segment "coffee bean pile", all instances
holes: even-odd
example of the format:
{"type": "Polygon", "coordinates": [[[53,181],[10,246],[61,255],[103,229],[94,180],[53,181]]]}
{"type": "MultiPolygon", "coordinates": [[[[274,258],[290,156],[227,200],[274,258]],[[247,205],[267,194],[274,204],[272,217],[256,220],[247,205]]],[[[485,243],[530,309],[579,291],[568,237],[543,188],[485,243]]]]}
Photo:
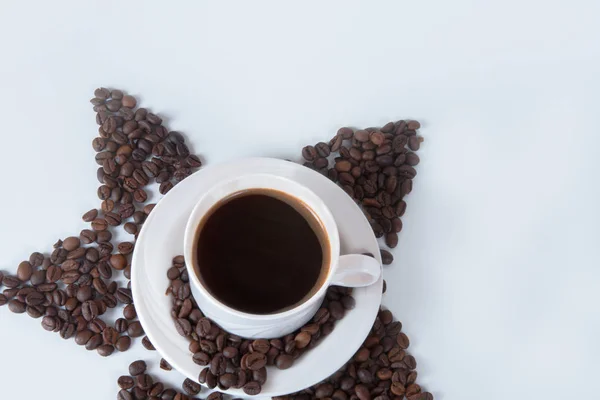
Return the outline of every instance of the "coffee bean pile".
{"type": "Polygon", "coordinates": [[[247,395],[258,395],[267,379],[267,366],[274,366],[280,369],[287,369],[293,366],[295,360],[308,350],[318,345],[321,339],[332,332],[336,321],[344,317],[346,311],[354,308],[355,302],[351,294],[352,288],[336,287],[329,287],[324,301],[314,318],[296,332],[277,339],[262,339],[250,340],[228,333],[202,314],[191,293],[189,279],[183,256],[176,256],[167,272],[170,283],[167,293],[172,296],[172,316],[178,333],[190,340],[189,350],[195,363],[205,367],[200,373],[198,381],[212,389],[218,386],[222,390],[233,388],[241,388],[247,395]]]}
{"type": "MultiPolygon", "coordinates": [[[[391,249],[398,245],[398,234],[402,229],[402,222],[400,218],[404,215],[406,208],[404,197],[412,191],[413,180],[416,175],[415,166],[421,161],[415,151],[419,150],[423,138],[416,135],[421,123],[417,121],[409,121],[402,120],[395,122],[390,122],[380,128],[371,128],[356,130],[346,127],[340,128],[335,136],[327,143],[322,142],[304,147],[301,154],[306,161],[304,165],[318,171],[340,185],[354,200],[360,204],[377,238],[385,237],[385,242],[391,249]],[[333,157],[333,165],[329,163],[333,157]]],[[[384,264],[391,264],[394,256],[386,250],[382,250],[384,264]]]]}
{"type": "MultiPolygon", "coordinates": [[[[327,143],[322,142],[304,147],[302,153],[306,167],[316,170],[341,186],[361,207],[377,238],[383,237],[387,246],[392,249],[398,245],[398,234],[402,229],[401,218],[406,210],[405,196],[412,192],[412,181],[416,175],[415,166],[421,161],[416,153],[424,139],[416,134],[420,126],[419,121],[400,121],[388,123],[382,127],[354,130],[347,127],[340,128],[335,136],[327,143]]],[[[405,352],[409,344],[408,338],[401,330],[402,326],[399,321],[394,321],[392,313],[388,310],[381,310],[368,337],[352,359],[342,368],[328,379],[301,392],[277,398],[283,400],[333,399],[338,400],[387,400],[391,399],[426,400],[434,399],[431,393],[422,391],[416,380],[416,360],[405,352]]],[[[393,256],[388,250],[380,249],[383,265],[393,264],[393,256]]],[[[384,279],[383,293],[387,286],[384,279]]]]}
{"type": "Polygon", "coordinates": [[[169,132],[162,124],[162,119],[144,108],[135,109],[136,101],[134,97],[124,94],[119,90],[110,91],[103,88],[95,90],[95,97],[91,101],[97,114],[95,119],[99,125],[99,136],[93,142],[93,147],[97,151],[96,162],[102,167],[98,169],[97,176],[101,185],[98,189],[98,196],[102,202],[102,209],[105,214],[104,218],[96,222],[99,227],[120,225],[123,218],[130,218],[136,212],[132,205],[146,202],[148,195],[143,189],[153,177],[159,185],[159,192],[164,195],[176,184],[191,174],[193,169],[201,166],[201,161],[197,156],[191,154],[182,135],[175,131],[169,132]]]}
{"type": "MultiPolygon", "coordinates": [[[[120,376],[116,382],[120,389],[117,395],[117,400],[136,400],[140,399],[159,400],[194,400],[199,398],[193,397],[201,392],[201,386],[197,383],[189,379],[185,379],[179,391],[172,388],[167,388],[162,382],[156,381],[153,377],[148,374],[146,361],[138,360],[129,365],[129,374],[120,376]]],[[[223,394],[216,391],[206,397],[207,400],[223,400],[223,394]]]]}
{"type": "MultiPolygon", "coordinates": [[[[101,203],[99,209],[92,209],[81,217],[91,226],[81,231],[79,235],[58,240],[49,254],[35,252],[26,260],[19,264],[15,275],[0,273],[0,287],[5,287],[0,297],[0,306],[6,304],[13,313],[26,313],[33,318],[40,318],[42,327],[47,331],[58,332],[63,339],[73,338],[76,343],[103,356],[110,356],[115,350],[127,351],[133,339],[144,335],[133,304],[130,282],[121,288],[116,280],[118,271],[128,280],[131,272],[130,261],[139,229],[155,205],[147,203],[148,195],[144,189],[154,178],[160,186],[160,192],[164,194],[201,164],[198,157],[190,154],[182,135],[177,132],[170,132],[163,126],[161,118],[143,108],[136,109],[136,99],[120,91],[101,88],[95,91],[95,96],[91,101],[97,114],[95,119],[99,125],[99,135],[92,142],[99,168],[96,175],[100,183],[97,193],[101,203]],[[106,311],[123,304],[123,316],[110,325],[102,317],[106,311]],[[133,241],[115,242],[112,231],[122,224],[125,231],[133,236],[133,241]]],[[[142,342],[147,349],[155,349],[145,337],[142,342]]]]}
{"type": "Polygon", "coordinates": [[[367,400],[385,400],[406,398],[410,400],[432,400],[433,396],[428,392],[424,392],[416,382],[417,376],[415,358],[406,352],[409,345],[409,340],[406,334],[401,331],[403,325],[398,321],[394,321],[392,313],[388,310],[381,309],[376,319],[369,335],[351,360],[340,370],[324,381],[301,392],[276,398],[276,400],[298,400],[321,399],[346,400],[350,399],[367,400]]]}

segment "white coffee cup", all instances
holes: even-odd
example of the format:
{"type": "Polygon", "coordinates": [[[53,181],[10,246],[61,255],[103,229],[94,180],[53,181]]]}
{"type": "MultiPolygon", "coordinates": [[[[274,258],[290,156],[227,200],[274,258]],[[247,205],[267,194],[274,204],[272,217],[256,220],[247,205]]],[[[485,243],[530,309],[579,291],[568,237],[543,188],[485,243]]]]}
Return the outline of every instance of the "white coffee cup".
{"type": "Polygon", "coordinates": [[[245,338],[270,338],[283,336],[299,328],[312,318],[320,306],[330,285],[353,287],[361,287],[371,285],[377,281],[381,273],[381,266],[374,258],[360,254],[340,255],[340,239],[336,223],[329,209],[317,195],[304,186],[290,179],[271,174],[247,174],[221,183],[209,189],[199,200],[189,217],[184,236],[184,254],[192,292],[198,305],[205,315],[227,331],[245,338]],[[269,189],[283,192],[296,199],[310,209],[319,221],[330,246],[329,259],[323,261],[328,267],[328,274],[316,292],[310,297],[291,309],[271,314],[252,314],[236,310],[222,303],[211,294],[198,277],[194,266],[197,235],[198,228],[204,216],[219,202],[233,195],[251,189],[269,189]]]}

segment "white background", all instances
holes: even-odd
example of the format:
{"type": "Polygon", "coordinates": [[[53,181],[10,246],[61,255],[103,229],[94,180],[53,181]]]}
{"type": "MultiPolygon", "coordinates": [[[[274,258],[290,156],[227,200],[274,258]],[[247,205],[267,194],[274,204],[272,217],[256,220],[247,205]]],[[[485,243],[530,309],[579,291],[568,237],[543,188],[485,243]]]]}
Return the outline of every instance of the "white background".
{"type": "MultiPolygon", "coordinates": [[[[0,107],[1,125],[0,268],[11,271],[34,250],[48,251],[56,240],[84,229],[79,215],[97,205],[94,153],[90,147],[97,128],[88,100],[97,86],[124,88],[166,119],[170,128],[185,132],[194,150],[209,164],[244,156],[273,156],[297,159],[303,145],[331,138],[339,126],[379,126],[392,119],[411,118],[422,120],[425,142],[394,265],[384,271],[389,285],[385,301],[403,323],[418,362],[419,382],[441,400],[597,398],[600,387],[600,309],[600,174],[598,121],[600,84],[599,3],[594,1],[306,1],[298,2],[267,1],[211,2],[72,1],[2,2],[0,6],[0,107]]],[[[41,329],[39,320],[11,314],[6,307],[0,309],[0,379],[3,399],[113,399],[116,394],[116,380],[138,356],[154,361],[152,371],[157,371],[158,356],[145,351],[138,342],[133,351],[104,359],[41,329]],[[81,397],[76,391],[89,385],[91,394],[81,397]]],[[[165,379],[181,380],[173,371],[165,379]]]]}

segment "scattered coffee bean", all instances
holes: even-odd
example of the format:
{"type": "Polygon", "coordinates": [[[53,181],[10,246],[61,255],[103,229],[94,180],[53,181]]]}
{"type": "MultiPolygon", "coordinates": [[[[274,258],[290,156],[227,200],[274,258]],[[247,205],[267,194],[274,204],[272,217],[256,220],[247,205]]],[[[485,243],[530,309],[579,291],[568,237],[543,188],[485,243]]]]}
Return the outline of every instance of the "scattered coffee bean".
{"type": "Polygon", "coordinates": [[[183,382],[182,387],[185,392],[190,395],[195,395],[199,393],[200,393],[201,388],[200,384],[197,383],[189,379],[187,379],[183,382]]]}
{"type": "Polygon", "coordinates": [[[132,304],[128,304],[123,310],[123,315],[126,320],[130,321],[136,318],[137,316],[137,312],[136,314],[135,306],[132,304]]]}
{"type": "Polygon", "coordinates": [[[99,346],[97,349],[98,354],[103,357],[107,357],[111,355],[114,351],[115,349],[113,345],[107,344],[106,344],[99,346]]]}
{"type": "Polygon", "coordinates": [[[127,390],[123,389],[122,389],[118,392],[117,396],[117,400],[133,400],[133,397],[127,390]]]}
{"type": "Polygon", "coordinates": [[[31,277],[33,273],[33,268],[30,262],[28,261],[24,261],[19,264],[17,271],[17,278],[22,281],[28,281],[31,277]]]}
{"type": "Polygon", "coordinates": [[[91,210],[90,210],[84,214],[83,213],[82,219],[86,222],[91,222],[98,217],[98,211],[97,209],[93,209],[91,210]]]}
{"type": "Polygon", "coordinates": [[[16,299],[13,299],[8,302],[8,307],[11,312],[18,314],[25,313],[26,309],[26,304],[16,299]]]}
{"type": "Polygon", "coordinates": [[[152,351],[156,350],[155,348],[148,337],[147,336],[143,336],[145,337],[142,340],[142,344],[147,350],[152,351]]]}
{"type": "Polygon", "coordinates": [[[139,321],[135,321],[130,323],[128,327],[128,331],[127,331],[130,337],[139,337],[143,335],[144,331],[139,321]]]}
{"type": "Polygon", "coordinates": [[[167,371],[171,371],[172,369],[172,367],[165,359],[161,358],[160,363],[160,368],[167,371]]]}
{"type": "Polygon", "coordinates": [[[145,373],[147,366],[144,360],[138,360],[133,362],[129,365],[129,374],[132,376],[136,376],[145,373]]]}
{"type": "Polygon", "coordinates": [[[392,263],[393,261],[393,256],[389,251],[382,249],[380,249],[382,260],[382,261],[384,265],[388,265],[392,263]]]}
{"type": "Polygon", "coordinates": [[[130,347],[131,343],[131,338],[128,336],[120,336],[115,345],[116,349],[121,352],[127,351],[130,347]]]}

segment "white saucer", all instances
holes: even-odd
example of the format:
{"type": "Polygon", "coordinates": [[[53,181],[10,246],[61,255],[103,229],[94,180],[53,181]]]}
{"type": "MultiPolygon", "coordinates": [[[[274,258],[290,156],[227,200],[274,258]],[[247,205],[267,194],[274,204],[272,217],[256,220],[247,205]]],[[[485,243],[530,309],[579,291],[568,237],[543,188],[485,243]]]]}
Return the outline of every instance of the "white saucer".
{"type": "MultiPolygon", "coordinates": [[[[132,262],[132,290],[138,316],[150,340],[163,357],[176,369],[190,379],[197,381],[199,372],[204,368],[194,363],[188,349],[189,341],[178,334],[170,314],[171,300],[165,294],[168,284],[166,273],[173,257],[183,253],[183,237],[187,219],[200,196],[211,185],[243,173],[273,173],[292,179],[308,187],[324,200],[336,219],[340,233],[342,254],[370,252],[381,262],[379,247],[369,224],[360,209],[344,191],[324,176],[299,164],[276,159],[262,158],[250,158],[203,168],[174,187],[156,206],[144,224],[138,239],[132,262]]],[[[338,370],[351,358],[367,336],[377,315],[381,301],[383,277],[370,287],[353,289],[356,307],[337,323],[333,332],[320,343],[297,360],[292,368],[284,371],[269,366],[268,378],[259,397],[273,397],[298,391],[318,383],[338,370]]],[[[236,397],[248,397],[239,389],[224,391],[236,397]]]]}

